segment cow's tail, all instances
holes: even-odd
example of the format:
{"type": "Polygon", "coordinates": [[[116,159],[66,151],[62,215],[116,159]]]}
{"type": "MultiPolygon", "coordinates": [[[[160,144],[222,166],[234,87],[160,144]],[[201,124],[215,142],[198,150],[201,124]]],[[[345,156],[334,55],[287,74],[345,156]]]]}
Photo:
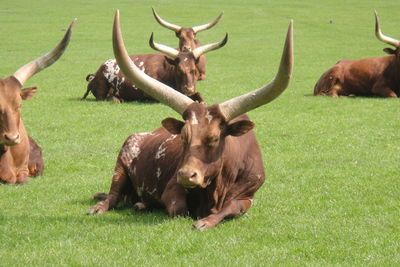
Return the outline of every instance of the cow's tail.
{"type": "MultiPolygon", "coordinates": [[[[95,77],[95,75],[93,74],[88,74],[86,77],[86,81],[90,83],[95,77]]],[[[85,100],[88,95],[89,94],[91,90],[89,85],[88,84],[87,89],[84,95],[81,99],[81,100],[85,100]]]]}
{"type": "Polygon", "coordinates": [[[90,82],[94,79],[95,75],[93,74],[88,74],[86,78],[86,81],[89,82],[90,82]]]}

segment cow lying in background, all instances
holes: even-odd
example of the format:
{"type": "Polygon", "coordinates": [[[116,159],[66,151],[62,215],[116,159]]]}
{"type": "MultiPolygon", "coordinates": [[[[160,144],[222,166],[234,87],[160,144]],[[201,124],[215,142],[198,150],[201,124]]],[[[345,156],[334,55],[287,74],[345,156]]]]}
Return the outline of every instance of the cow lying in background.
{"type": "MultiPolygon", "coordinates": [[[[169,23],[162,19],[153,8],[153,13],[157,21],[163,26],[175,31],[179,41],[179,51],[164,45],[153,43],[153,34],[149,43],[152,48],[162,53],[133,55],[130,56],[132,61],[143,71],[148,75],[157,80],[174,88],[198,102],[204,102],[200,94],[196,90],[196,80],[205,79],[205,58],[204,54],[212,50],[217,49],[225,45],[227,41],[227,35],[222,42],[201,46],[199,41],[195,39],[196,33],[213,27],[222,17],[222,13],[214,20],[207,24],[190,28],[185,28],[169,23]]],[[[87,87],[87,90],[81,99],[84,100],[91,91],[97,100],[111,100],[115,102],[132,101],[157,101],[145,93],[124,77],[114,59],[109,59],[100,66],[96,73],[87,75],[86,79],[89,83],[87,87]]]]}
{"type": "Polygon", "coordinates": [[[201,218],[192,225],[196,228],[202,230],[214,227],[223,219],[243,214],[251,207],[255,193],[264,182],[264,168],[260,149],[253,131],[254,124],[244,113],[267,103],[279,96],[286,88],[291,77],[293,62],[293,30],[292,21],[290,24],[278,73],[272,82],[251,92],[216,105],[208,106],[195,102],[186,96],[146,75],[132,63],[125,48],[120,29],[118,10],[114,19],[113,37],[114,53],[118,63],[127,78],[137,84],[150,95],[167,105],[182,115],[184,121],[168,118],[162,121],[162,127],[152,132],[133,134],[126,139],[118,157],[109,194],[100,193],[95,196],[105,198],[90,209],[87,214],[101,214],[115,207],[120,200],[129,199],[137,210],[146,210],[156,207],[165,208],[170,216],[190,214],[193,218],[201,218]]]}
{"type": "Polygon", "coordinates": [[[43,171],[43,162],[41,149],[32,138],[28,136],[23,122],[21,118],[21,108],[22,100],[28,100],[35,94],[37,87],[21,89],[23,85],[31,76],[54,63],[61,56],[68,45],[72,31],[72,27],[76,24],[76,18],[71,24],[60,43],[50,52],[19,68],[13,75],[0,80],[0,182],[7,183],[24,183],[28,181],[28,177],[40,175],[43,171]]]}
{"type": "MultiPolygon", "coordinates": [[[[149,76],[176,89],[196,101],[203,102],[200,94],[196,92],[196,82],[198,75],[196,64],[201,56],[206,53],[224,46],[227,41],[227,36],[220,42],[204,45],[196,48],[192,51],[179,51],[164,45],[155,43],[152,34],[149,42],[151,47],[156,50],[163,53],[132,55],[130,57],[133,63],[149,76]]],[[[131,101],[157,101],[141,90],[140,86],[135,85],[124,76],[119,67],[115,59],[110,59],[101,65],[95,75],[88,75],[86,78],[89,82],[86,92],[82,98],[83,101],[91,91],[97,100],[111,100],[116,102],[131,101]]]]}
{"type": "MultiPolygon", "coordinates": [[[[179,40],[179,47],[180,51],[191,51],[197,47],[198,47],[202,44],[196,39],[196,34],[201,31],[209,29],[218,23],[221,18],[223,14],[222,13],[215,19],[211,22],[206,24],[192,27],[188,28],[184,27],[174,24],[168,22],[162,19],[156,12],[154,8],[152,8],[153,14],[158,23],[164,27],[173,31],[174,31],[179,40]]],[[[205,80],[206,76],[206,60],[204,55],[199,58],[199,59],[196,65],[198,69],[198,73],[199,75],[198,80],[205,80]]]]}
{"type": "Polygon", "coordinates": [[[380,29],[379,21],[377,13],[375,11],[375,18],[376,22],[375,33],[378,39],[386,43],[395,47],[395,49],[387,48],[383,50],[391,56],[359,59],[357,60],[340,60],[330,69],[324,73],[314,87],[314,95],[327,95],[335,97],[342,96],[369,96],[392,97],[396,97],[400,96],[400,41],[394,39],[390,37],[383,35],[380,29]]]}

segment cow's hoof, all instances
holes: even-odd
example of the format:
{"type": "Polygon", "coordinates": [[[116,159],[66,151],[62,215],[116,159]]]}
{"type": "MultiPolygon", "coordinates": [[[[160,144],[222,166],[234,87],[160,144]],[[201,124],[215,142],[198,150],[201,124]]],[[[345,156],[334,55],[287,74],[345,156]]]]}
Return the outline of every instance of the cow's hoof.
{"type": "Polygon", "coordinates": [[[30,177],[19,177],[17,181],[18,184],[26,184],[28,182],[29,178],[30,177]]]}
{"type": "Polygon", "coordinates": [[[90,209],[87,213],[87,215],[101,214],[106,212],[108,209],[108,202],[104,201],[102,201],[98,203],[91,208],[90,209]]]}
{"type": "Polygon", "coordinates": [[[147,205],[146,207],[145,203],[141,202],[136,202],[138,203],[135,203],[133,207],[135,211],[140,212],[146,211],[147,209],[147,205]]]}
{"type": "Polygon", "coordinates": [[[203,231],[207,229],[213,228],[216,225],[211,224],[207,219],[201,219],[199,220],[195,222],[194,222],[192,226],[198,230],[203,231]]]}

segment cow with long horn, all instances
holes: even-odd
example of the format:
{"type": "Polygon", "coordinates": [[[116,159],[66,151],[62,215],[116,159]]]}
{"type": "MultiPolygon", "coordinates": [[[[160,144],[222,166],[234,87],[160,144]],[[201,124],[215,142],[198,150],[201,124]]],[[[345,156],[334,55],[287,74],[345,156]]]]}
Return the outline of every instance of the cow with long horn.
{"type": "MultiPolygon", "coordinates": [[[[197,47],[199,47],[201,44],[196,38],[197,33],[211,28],[216,25],[223,16],[223,12],[216,18],[212,21],[205,24],[192,27],[184,27],[174,24],[168,22],[160,17],[157,13],[154,8],[152,8],[153,14],[157,22],[162,26],[175,32],[176,36],[179,40],[179,49],[182,51],[191,51],[197,47]]],[[[198,69],[198,80],[205,80],[206,76],[206,60],[204,55],[199,58],[199,59],[196,65],[198,69]]]]}
{"type": "Polygon", "coordinates": [[[99,193],[95,197],[106,198],[89,209],[88,214],[101,214],[115,207],[118,202],[123,199],[131,201],[137,210],[146,210],[156,207],[164,207],[170,216],[181,215],[189,215],[198,219],[193,225],[196,229],[203,230],[214,227],[223,219],[238,216],[246,212],[252,205],[254,194],[264,182],[264,168],[260,149],[253,131],[254,123],[244,114],[271,101],[280,95],[288,85],[292,72],[293,60],[293,24],[290,22],[278,73],[272,82],[260,88],[222,103],[209,106],[197,103],[166,85],[155,80],[141,72],[131,61],[124,46],[120,28],[119,15],[118,10],[114,19],[113,35],[114,53],[118,63],[125,75],[149,94],[182,115],[183,121],[168,117],[162,121],[163,127],[148,133],[133,134],[126,139],[118,157],[109,194],[99,193]]]}
{"type": "MultiPolygon", "coordinates": [[[[226,44],[228,37],[227,33],[223,40],[219,42],[204,45],[197,47],[191,51],[182,51],[154,42],[152,33],[149,43],[152,48],[162,53],[130,55],[130,58],[143,72],[155,79],[173,88],[199,102],[203,102],[201,95],[196,90],[196,83],[198,74],[198,70],[196,64],[203,54],[222,47],[226,44]]],[[[101,65],[95,75],[87,75],[88,83],[87,90],[82,99],[86,98],[91,91],[97,100],[111,100],[118,103],[125,101],[157,101],[157,99],[149,95],[141,89],[140,85],[132,83],[129,79],[126,79],[115,59],[110,59],[101,65]]]]}
{"type": "Polygon", "coordinates": [[[322,75],[314,87],[314,95],[326,95],[335,97],[342,96],[368,96],[391,97],[395,98],[400,96],[400,41],[387,36],[383,35],[381,31],[378,15],[375,10],[375,35],[381,41],[394,47],[396,49],[386,48],[382,50],[391,55],[382,57],[366,58],[355,60],[340,60],[331,68],[322,75]]]}
{"type": "Polygon", "coordinates": [[[54,63],[62,55],[69,43],[73,27],[76,22],[75,18],[70,25],[62,40],[53,50],[42,56],[21,67],[12,75],[6,78],[0,79],[0,182],[13,184],[18,183],[24,183],[28,181],[28,177],[37,176],[43,172],[43,162],[41,149],[37,144],[27,133],[23,122],[21,118],[21,108],[22,100],[28,100],[37,92],[37,87],[26,88],[22,89],[22,87],[27,80],[35,74],[54,63]]]}

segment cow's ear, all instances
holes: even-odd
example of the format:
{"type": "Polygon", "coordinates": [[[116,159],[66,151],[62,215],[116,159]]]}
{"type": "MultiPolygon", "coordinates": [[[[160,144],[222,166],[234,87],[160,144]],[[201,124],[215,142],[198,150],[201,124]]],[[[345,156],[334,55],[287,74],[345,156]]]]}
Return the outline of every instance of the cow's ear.
{"type": "Polygon", "coordinates": [[[227,134],[229,135],[236,136],[240,136],[248,132],[254,128],[255,124],[252,122],[248,120],[241,120],[236,122],[228,124],[227,130],[227,134]]]}
{"type": "Polygon", "coordinates": [[[37,91],[37,87],[36,86],[34,87],[26,88],[22,89],[20,94],[22,99],[24,100],[28,100],[31,99],[36,92],[37,91]]]}
{"type": "Polygon", "coordinates": [[[165,56],[166,61],[170,64],[173,65],[177,65],[178,63],[178,59],[173,59],[167,56],[165,56]]]}
{"type": "Polygon", "coordinates": [[[391,54],[395,54],[395,50],[394,50],[390,48],[384,48],[383,51],[388,54],[393,55],[391,54]]]}
{"type": "Polygon", "coordinates": [[[184,122],[181,121],[174,118],[167,118],[162,121],[162,123],[163,127],[172,134],[180,134],[182,129],[184,125],[184,122]]]}

